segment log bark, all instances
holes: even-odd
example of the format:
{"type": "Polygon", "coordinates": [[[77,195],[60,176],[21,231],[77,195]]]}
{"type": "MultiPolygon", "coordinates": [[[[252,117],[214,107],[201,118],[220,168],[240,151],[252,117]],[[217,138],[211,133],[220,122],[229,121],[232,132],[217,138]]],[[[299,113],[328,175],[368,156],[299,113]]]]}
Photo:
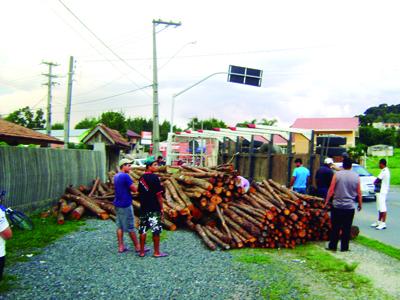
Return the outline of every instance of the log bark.
{"type": "Polygon", "coordinates": [[[195,227],[196,230],[206,245],[212,250],[216,250],[216,246],[209,238],[204,231],[201,225],[200,224],[196,224],[195,227]]]}
{"type": "Polygon", "coordinates": [[[88,196],[88,197],[92,197],[97,189],[98,186],[100,182],[100,178],[96,178],[96,179],[92,188],[88,196]]]}
{"type": "Polygon", "coordinates": [[[226,250],[228,250],[230,249],[230,245],[224,242],[215,235],[206,227],[202,227],[202,228],[206,234],[209,238],[209,239],[213,241],[217,244],[222,248],[226,250]]]}
{"type": "Polygon", "coordinates": [[[221,223],[222,227],[227,235],[229,239],[232,239],[232,236],[230,231],[227,225],[224,217],[218,205],[216,207],[217,215],[221,223]]]}
{"type": "Polygon", "coordinates": [[[89,210],[94,213],[102,219],[104,220],[109,218],[109,214],[103,209],[96,204],[93,200],[84,195],[80,195],[82,194],[81,192],[77,190],[72,188],[68,188],[67,191],[72,193],[67,195],[70,200],[74,201],[83,206],[89,210]],[[78,192],[77,194],[75,193],[78,192]]]}
{"type": "Polygon", "coordinates": [[[81,205],[79,206],[72,211],[71,216],[73,219],[77,220],[81,219],[82,215],[84,214],[85,210],[84,206],[81,205]]]}
{"type": "Polygon", "coordinates": [[[216,227],[214,227],[207,225],[207,229],[210,231],[222,241],[228,244],[230,243],[232,239],[231,239],[226,235],[225,235],[216,227]]]}
{"type": "Polygon", "coordinates": [[[248,214],[244,212],[238,208],[234,206],[230,206],[229,208],[237,214],[247,220],[260,228],[264,227],[263,226],[263,223],[260,221],[254,218],[248,214]]]}
{"type": "Polygon", "coordinates": [[[162,222],[163,227],[167,229],[167,230],[174,231],[177,229],[177,226],[169,220],[164,217],[164,220],[162,222]]]}
{"type": "Polygon", "coordinates": [[[77,206],[76,202],[72,202],[66,205],[61,208],[63,214],[67,214],[74,210],[77,206]]]}

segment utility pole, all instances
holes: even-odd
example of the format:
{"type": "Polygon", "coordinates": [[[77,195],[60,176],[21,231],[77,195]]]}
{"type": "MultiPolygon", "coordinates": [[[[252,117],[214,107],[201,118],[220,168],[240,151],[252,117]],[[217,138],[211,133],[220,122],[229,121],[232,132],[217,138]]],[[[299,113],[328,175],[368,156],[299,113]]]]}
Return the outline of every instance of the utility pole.
{"type": "Polygon", "coordinates": [[[157,70],[158,72],[157,62],[157,58],[156,35],[156,25],[162,24],[168,26],[173,26],[177,27],[181,25],[181,22],[174,22],[170,21],[168,22],[160,20],[153,20],[153,130],[152,134],[153,144],[153,154],[158,157],[159,151],[159,144],[160,140],[159,127],[159,122],[158,87],[158,77],[157,70]]]}
{"type": "Polygon", "coordinates": [[[73,56],[70,56],[69,66],[68,79],[67,95],[65,111],[64,124],[64,148],[67,149],[69,140],[70,124],[71,101],[72,99],[72,88],[74,69],[74,60],[73,56]]]}
{"type": "Polygon", "coordinates": [[[44,64],[48,65],[49,69],[47,74],[41,74],[43,75],[47,77],[48,77],[48,82],[42,85],[47,85],[48,87],[47,107],[46,122],[46,134],[50,136],[51,130],[51,113],[52,93],[52,86],[59,83],[53,82],[53,78],[57,78],[58,76],[52,74],[53,66],[58,66],[58,64],[51,62],[42,62],[42,64],[44,64]]]}

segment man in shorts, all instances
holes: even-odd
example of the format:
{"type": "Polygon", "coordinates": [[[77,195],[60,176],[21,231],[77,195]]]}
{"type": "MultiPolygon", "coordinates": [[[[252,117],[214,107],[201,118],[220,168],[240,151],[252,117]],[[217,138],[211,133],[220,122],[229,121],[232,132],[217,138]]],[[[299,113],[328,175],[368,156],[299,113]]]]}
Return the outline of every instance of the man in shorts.
{"type": "Polygon", "coordinates": [[[381,159],[379,162],[379,167],[381,171],[376,180],[374,184],[380,186],[380,191],[376,193],[376,201],[378,213],[378,221],[374,222],[371,226],[378,230],[382,230],[386,229],[386,223],[387,209],[386,200],[390,185],[390,172],[387,167],[387,163],[385,159],[381,159]]]}
{"type": "Polygon", "coordinates": [[[128,251],[128,248],[124,246],[123,235],[124,231],[128,233],[134,245],[136,252],[139,252],[140,246],[137,238],[135,233],[134,222],[134,216],[132,202],[132,198],[131,191],[138,192],[129,174],[131,167],[132,161],[128,159],[121,159],[118,164],[120,171],[114,176],[115,196],[114,203],[116,211],[117,238],[118,240],[118,252],[121,253],[128,251]]]}
{"type": "Polygon", "coordinates": [[[6,251],[6,240],[12,238],[12,231],[7,220],[5,213],[1,208],[0,211],[0,281],[2,280],[5,263],[6,251]]]}
{"type": "Polygon", "coordinates": [[[160,252],[160,235],[162,230],[163,210],[163,199],[162,194],[163,190],[158,176],[154,174],[158,169],[157,161],[152,157],[145,160],[146,169],[145,173],[140,177],[138,189],[139,193],[139,198],[141,206],[140,213],[140,224],[139,228],[140,238],[140,250],[139,257],[145,257],[145,248],[146,234],[148,230],[151,230],[154,244],[154,257],[165,257],[169,255],[166,253],[160,252]]]}

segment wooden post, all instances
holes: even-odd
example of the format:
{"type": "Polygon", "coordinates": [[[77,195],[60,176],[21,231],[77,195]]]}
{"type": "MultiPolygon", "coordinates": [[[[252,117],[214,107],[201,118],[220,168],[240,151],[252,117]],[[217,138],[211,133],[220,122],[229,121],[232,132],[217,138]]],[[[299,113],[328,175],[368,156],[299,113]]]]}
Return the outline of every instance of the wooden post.
{"type": "Polygon", "coordinates": [[[268,148],[268,170],[267,179],[272,179],[273,162],[273,158],[272,149],[274,145],[274,141],[273,143],[274,138],[274,134],[271,134],[270,142],[268,148]]]}
{"type": "MultiPolygon", "coordinates": [[[[240,138],[239,136],[236,138],[235,153],[238,153],[240,149],[239,146],[240,148],[240,138]]],[[[238,154],[237,156],[236,154],[235,161],[235,169],[238,170],[239,170],[239,166],[240,154],[238,154]]]]}
{"type": "Polygon", "coordinates": [[[253,181],[254,173],[254,135],[252,135],[251,138],[249,153],[249,177],[250,181],[253,181]]]}
{"type": "Polygon", "coordinates": [[[226,156],[226,137],[223,137],[222,148],[221,146],[222,158],[222,164],[224,164],[226,160],[225,158],[226,156]]]}
{"type": "Polygon", "coordinates": [[[287,172],[287,186],[289,186],[291,178],[292,164],[293,155],[292,152],[292,133],[289,133],[289,140],[287,146],[287,160],[288,158],[287,165],[288,163],[287,172]]]}
{"type": "Polygon", "coordinates": [[[311,179],[311,184],[313,184],[313,180],[314,178],[313,174],[314,164],[315,155],[314,150],[314,139],[315,133],[312,129],[311,138],[309,142],[309,168],[311,179]]]}

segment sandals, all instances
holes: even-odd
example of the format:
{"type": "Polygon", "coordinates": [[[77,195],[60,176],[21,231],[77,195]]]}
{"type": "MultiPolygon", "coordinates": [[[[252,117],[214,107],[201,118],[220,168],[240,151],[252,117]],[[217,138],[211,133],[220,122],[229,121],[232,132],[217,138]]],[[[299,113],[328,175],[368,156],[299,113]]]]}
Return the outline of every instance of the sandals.
{"type": "Polygon", "coordinates": [[[118,250],[118,253],[122,253],[127,252],[130,250],[126,247],[125,246],[123,250],[118,250]]]}
{"type": "Polygon", "coordinates": [[[160,254],[156,256],[157,255],[153,255],[154,258],[160,258],[169,256],[169,254],[168,253],[160,252],[160,254]]]}
{"type": "MultiPolygon", "coordinates": [[[[145,253],[150,251],[150,248],[149,248],[145,246],[144,251],[145,253]]],[[[136,253],[140,253],[140,250],[135,250],[136,253]]]]}

